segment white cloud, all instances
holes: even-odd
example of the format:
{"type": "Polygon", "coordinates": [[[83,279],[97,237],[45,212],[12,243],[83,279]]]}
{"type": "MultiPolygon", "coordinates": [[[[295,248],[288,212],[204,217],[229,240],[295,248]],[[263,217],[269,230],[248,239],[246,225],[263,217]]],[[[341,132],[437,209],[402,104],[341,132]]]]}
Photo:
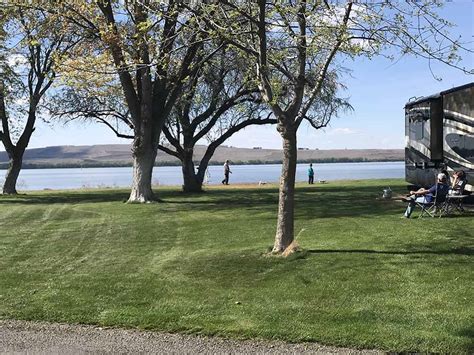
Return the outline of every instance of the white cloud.
{"type": "Polygon", "coordinates": [[[335,128],[326,132],[326,134],[331,135],[351,135],[361,133],[357,130],[356,130],[349,128],[335,128]]]}

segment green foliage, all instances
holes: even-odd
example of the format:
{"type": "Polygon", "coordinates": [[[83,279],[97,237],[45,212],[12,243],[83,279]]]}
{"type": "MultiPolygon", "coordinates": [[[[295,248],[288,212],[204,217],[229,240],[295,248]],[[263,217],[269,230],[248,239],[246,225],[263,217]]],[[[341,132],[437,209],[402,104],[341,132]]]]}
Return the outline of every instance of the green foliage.
{"type": "Polygon", "coordinates": [[[0,25],[3,29],[0,40],[0,53],[2,78],[5,82],[5,103],[8,120],[4,120],[3,127],[9,126],[3,140],[6,150],[12,151],[12,145],[17,145],[18,149],[24,149],[27,145],[37,118],[46,120],[46,106],[51,98],[49,89],[56,78],[56,62],[78,42],[78,36],[71,27],[66,28],[59,22],[57,17],[45,11],[19,3],[14,2],[6,4],[0,15],[0,25]]]}
{"type": "Polygon", "coordinates": [[[0,195],[0,223],[3,227],[0,248],[0,318],[41,320],[187,332],[245,338],[281,339],[291,341],[314,341],[342,346],[413,352],[470,353],[474,350],[472,327],[473,304],[472,299],[474,237],[472,231],[472,215],[443,219],[399,219],[405,206],[400,202],[380,200],[382,189],[389,186],[397,192],[405,190],[401,180],[339,182],[310,186],[297,185],[296,202],[298,206],[296,222],[297,241],[304,251],[289,258],[265,256],[275,232],[275,207],[278,197],[277,186],[212,188],[202,195],[185,195],[173,189],[159,189],[163,203],[142,205],[121,203],[129,196],[126,190],[41,192],[13,197],[0,195]]]}

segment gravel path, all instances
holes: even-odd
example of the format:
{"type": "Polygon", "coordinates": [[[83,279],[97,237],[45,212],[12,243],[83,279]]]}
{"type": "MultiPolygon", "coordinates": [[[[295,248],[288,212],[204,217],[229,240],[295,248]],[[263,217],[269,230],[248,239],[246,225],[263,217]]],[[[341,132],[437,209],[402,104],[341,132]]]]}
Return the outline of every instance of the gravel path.
{"type": "Polygon", "coordinates": [[[50,323],[41,322],[9,321],[0,321],[0,353],[56,354],[115,353],[133,353],[188,354],[204,353],[221,354],[280,354],[284,353],[301,354],[329,353],[346,354],[378,354],[381,353],[373,350],[365,350],[361,351],[343,348],[329,347],[313,343],[291,344],[278,341],[242,341],[219,338],[145,331],[104,328],[93,326],[50,323]]]}

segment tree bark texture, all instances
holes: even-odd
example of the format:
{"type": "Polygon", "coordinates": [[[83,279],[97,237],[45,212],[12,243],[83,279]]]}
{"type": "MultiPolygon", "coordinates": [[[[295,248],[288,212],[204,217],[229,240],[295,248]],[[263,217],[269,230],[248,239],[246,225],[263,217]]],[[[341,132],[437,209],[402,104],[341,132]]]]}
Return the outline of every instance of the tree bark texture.
{"type": "Polygon", "coordinates": [[[294,202],[295,180],[297,156],[297,148],[296,129],[282,131],[281,134],[283,141],[283,155],[282,170],[280,179],[279,194],[278,216],[276,233],[273,252],[280,253],[284,251],[292,242],[294,238],[294,202]]]}
{"type": "MultiPolygon", "coordinates": [[[[130,196],[128,202],[142,203],[154,201],[154,196],[151,185],[152,185],[152,174],[157,152],[150,143],[149,144],[141,145],[137,148],[132,148],[133,168],[132,184],[130,196]]],[[[135,143],[141,138],[135,138],[135,143]]]]}
{"type": "Polygon", "coordinates": [[[17,194],[16,186],[19,175],[21,170],[22,164],[22,160],[24,151],[22,152],[9,153],[10,158],[9,163],[9,167],[7,171],[3,188],[3,194],[17,194]]]}
{"type": "Polygon", "coordinates": [[[202,192],[202,182],[199,178],[195,171],[195,168],[193,160],[193,149],[188,147],[185,151],[182,161],[183,185],[183,192],[202,192]]]}

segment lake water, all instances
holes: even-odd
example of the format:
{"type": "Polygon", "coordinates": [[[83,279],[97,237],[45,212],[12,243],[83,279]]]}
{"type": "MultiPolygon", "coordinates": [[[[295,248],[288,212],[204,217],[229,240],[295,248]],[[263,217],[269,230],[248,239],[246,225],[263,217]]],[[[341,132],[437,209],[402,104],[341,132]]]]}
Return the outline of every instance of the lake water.
{"type": "MultiPolygon", "coordinates": [[[[100,187],[127,187],[131,185],[132,167],[122,167],[120,168],[83,168],[61,169],[25,169],[21,171],[17,187],[20,190],[65,189],[70,189],[100,187]]],[[[322,180],[330,181],[335,180],[346,180],[392,178],[404,178],[404,162],[372,162],[370,163],[345,163],[313,164],[315,175],[315,182],[322,180]]],[[[281,164],[273,164],[269,165],[239,165],[231,166],[230,184],[239,183],[278,182],[281,170],[281,164]]],[[[153,174],[153,183],[161,185],[182,185],[181,167],[155,167],[153,174]]],[[[223,166],[210,166],[208,170],[208,185],[220,184],[223,177],[223,166]]],[[[308,164],[297,164],[296,181],[306,181],[308,164]]],[[[0,180],[4,180],[6,170],[0,170],[0,180]]]]}

